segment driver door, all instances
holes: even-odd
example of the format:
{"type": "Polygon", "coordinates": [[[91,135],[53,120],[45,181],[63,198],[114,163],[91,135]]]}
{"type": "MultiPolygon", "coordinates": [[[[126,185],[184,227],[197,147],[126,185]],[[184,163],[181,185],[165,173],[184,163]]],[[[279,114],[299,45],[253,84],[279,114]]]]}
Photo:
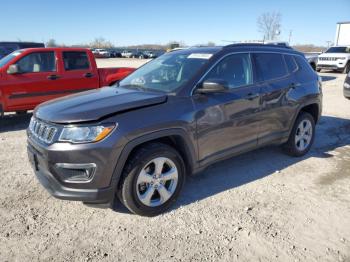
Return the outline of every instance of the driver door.
{"type": "Polygon", "coordinates": [[[34,52],[25,56],[16,62],[19,72],[15,74],[7,74],[6,85],[4,85],[4,89],[5,99],[8,109],[12,111],[27,110],[32,109],[37,105],[53,97],[53,92],[60,87],[60,81],[56,64],[56,55],[54,51],[46,51],[44,52],[34,52]]]}
{"type": "Polygon", "coordinates": [[[196,94],[193,97],[196,110],[197,138],[199,155],[199,159],[202,165],[209,163],[228,156],[232,154],[256,147],[259,127],[260,93],[260,87],[254,84],[253,78],[252,65],[250,54],[246,53],[244,54],[233,54],[226,57],[211,70],[203,80],[217,79],[224,81],[228,84],[229,90],[225,92],[218,93],[196,94]]]}

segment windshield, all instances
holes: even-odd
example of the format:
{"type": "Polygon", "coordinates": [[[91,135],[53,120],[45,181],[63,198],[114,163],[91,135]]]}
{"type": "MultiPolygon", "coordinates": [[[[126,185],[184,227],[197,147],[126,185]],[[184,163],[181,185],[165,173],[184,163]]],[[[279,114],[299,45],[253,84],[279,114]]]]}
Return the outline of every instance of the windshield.
{"type": "Polygon", "coordinates": [[[22,53],[22,51],[15,51],[10,54],[6,56],[1,59],[0,60],[0,68],[7,64],[10,61],[14,58],[22,53]]]}
{"type": "Polygon", "coordinates": [[[172,52],[163,55],[156,59],[146,64],[128,76],[118,84],[122,87],[137,88],[166,92],[172,92],[184,84],[195,75],[202,66],[207,63],[207,62],[212,55],[211,53],[194,53],[172,52]]]}
{"type": "Polygon", "coordinates": [[[350,47],[333,47],[329,48],[326,52],[327,53],[350,53],[350,47]]]}

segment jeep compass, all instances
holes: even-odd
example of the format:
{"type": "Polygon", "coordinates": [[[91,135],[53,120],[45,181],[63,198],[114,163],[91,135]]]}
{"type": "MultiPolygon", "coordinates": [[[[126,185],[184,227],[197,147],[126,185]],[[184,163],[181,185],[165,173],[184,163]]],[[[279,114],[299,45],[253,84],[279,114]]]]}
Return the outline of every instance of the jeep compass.
{"type": "Polygon", "coordinates": [[[170,207],[179,195],[186,176],[199,172],[215,162],[267,145],[281,145],[289,155],[297,157],[305,155],[313,144],[315,133],[315,125],[321,116],[322,102],[321,81],[302,54],[288,47],[256,44],[234,44],[223,47],[206,47],[192,48],[167,53],[141,67],[114,86],[85,92],[47,102],[36,108],[27,131],[28,137],[28,155],[38,180],[54,196],[61,199],[81,201],[90,205],[111,207],[118,198],[132,213],[147,216],[158,215],[170,207]]]}

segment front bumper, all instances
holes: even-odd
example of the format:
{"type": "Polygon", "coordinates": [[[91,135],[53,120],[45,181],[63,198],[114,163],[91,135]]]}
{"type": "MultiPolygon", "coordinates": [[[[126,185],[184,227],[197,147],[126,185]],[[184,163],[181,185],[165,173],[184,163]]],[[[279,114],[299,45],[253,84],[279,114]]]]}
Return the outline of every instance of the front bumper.
{"type": "Polygon", "coordinates": [[[322,64],[318,63],[316,67],[318,69],[333,70],[344,70],[345,65],[344,67],[344,65],[332,64],[322,64]]]}
{"type": "Polygon", "coordinates": [[[28,143],[27,147],[28,157],[33,168],[36,176],[45,189],[53,196],[60,199],[77,201],[81,201],[90,204],[104,204],[113,202],[115,193],[115,186],[112,182],[112,179],[117,160],[120,154],[120,149],[102,143],[79,145],[74,145],[67,143],[58,143],[50,145],[43,144],[35,140],[28,132],[28,143]],[[72,164],[95,163],[97,167],[92,178],[87,181],[67,181],[57,169],[57,163],[68,163],[72,164]]]}

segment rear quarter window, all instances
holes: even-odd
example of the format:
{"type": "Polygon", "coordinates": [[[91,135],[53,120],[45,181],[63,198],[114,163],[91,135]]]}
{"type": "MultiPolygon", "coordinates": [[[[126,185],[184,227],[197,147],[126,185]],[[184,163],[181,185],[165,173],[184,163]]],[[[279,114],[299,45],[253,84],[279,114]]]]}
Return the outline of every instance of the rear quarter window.
{"type": "Polygon", "coordinates": [[[90,69],[90,64],[89,59],[86,52],[73,51],[69,51],[67,52],[63,52],[63,57],[64,67],[66,71],[81,70],[86,70],[90,69]]]}
{"type": "Polygon", "coordinates": [[[284,56],[286,63],[289,73],[293,73],[297,71],[298,67],[296,62],[292,55],[284,55],[284,56]]]}
{"type": "Polygon", "coordinates": [[[281,54],[273,53],[256,53],[255,55],[254,53],[255,64],[257,75],[259,81],[267,81],[284,77],[284,76],[288,75],[287,69],[282,55],[281,54]]]}
{"type": "Polygon", "coordinates": [[[306,81],[311,81],[318,78],[315,72],[311,67],[305,58],[299,55],[294,55],[296,56],[293,56],[298,66],[298,73],[301,80],[306,81]]]}

